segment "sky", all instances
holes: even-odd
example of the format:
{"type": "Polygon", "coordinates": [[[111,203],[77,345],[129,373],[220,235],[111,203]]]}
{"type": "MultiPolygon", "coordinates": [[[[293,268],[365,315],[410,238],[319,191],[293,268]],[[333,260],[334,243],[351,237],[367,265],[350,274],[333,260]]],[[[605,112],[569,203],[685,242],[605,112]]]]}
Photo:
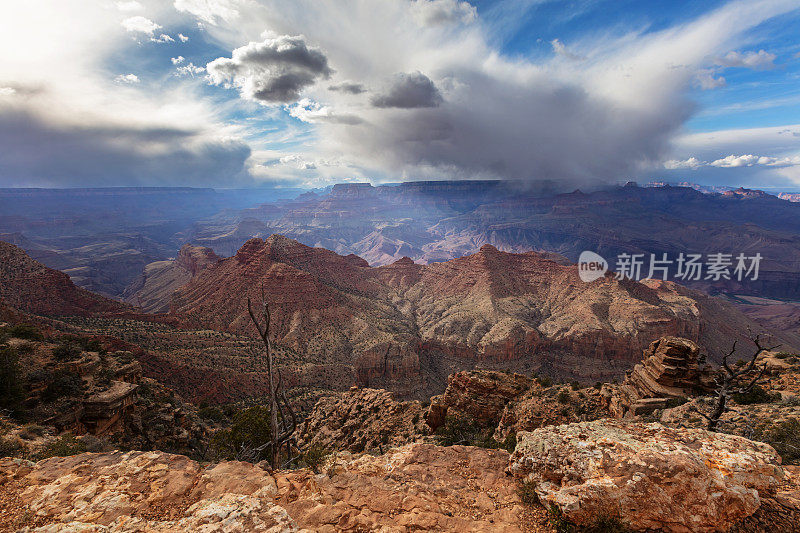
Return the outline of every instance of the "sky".
{"type": "Polygon", "coordinates": [[[0,3],[0,187],[191,186],[238,187],[266,186],[315,187],[350,181],[379,183],[424,179],[479,179],[554,180],[567,184],[665,181],[750,187],[778,191],[800,190],[800,0],[695,1],[597,0],[74,0],[28,0],[0,3]]]}

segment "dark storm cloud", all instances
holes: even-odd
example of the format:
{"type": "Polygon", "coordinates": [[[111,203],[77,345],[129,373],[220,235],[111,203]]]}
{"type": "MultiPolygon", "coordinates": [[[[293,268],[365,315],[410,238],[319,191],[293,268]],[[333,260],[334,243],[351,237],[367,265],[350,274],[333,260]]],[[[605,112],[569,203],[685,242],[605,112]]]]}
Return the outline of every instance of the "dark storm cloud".
{"type": "Polygon", "coordinates": [[[372,97],[370,101],[373,106],[379,108],[400,108],[404,109],[421,108],[431,108],[439,106],[442,102],[442,97],[432,80],[420,72],[397,74],[391,84],[385,92],[372,97]]]}
{"type": "Polygon", "coordinates": [[[338,84],[329,86],[328,89],[331,91],[340,92],[350,94],[360,94],[366,92],[366,88],[362,84],[350,82],[343,82],[338,84]]]}
{"type": "MultiPolygon", "coordinates": [[[[383,117],[370,116],[371,127],[337,129],[335,134],[339,143],[359,152],[364,157],[381,158],[379,163],[396,171],[411,167],[425,167],[456,177],[491,175],[514,179],[550,179],[575,181],[624,179],[641,161],[658,160],[668,151],[670,140],[690,114],[693,107],[680,99],[657,112],[613,106],[593,96],[580,86],[540,79],[524,84],[501,80],[476,72],[465,71],[458,74],[458,94],[435,108],[398,111],[385,110],[383,117]]],[[[398,101],[390,100],[394,104],[418,102],[421,98],[398,101]]]]}
{"type": "Polygon", "coordinates": [[[207,186],[232,184],[245,185],[253,182],[243,166],[250,155],[250,148],[241,142],[206,139],[200,132],[169,128],[138,128],[131,126],[64,126],[48,123],[35,114],[20,110],[0,111],[0,186],[56,186],[173,185],[207,186]]]}
{"type": "Polygon", "coordinates": [[[232,58],[219,58],[209,63],[206,68],[212,83],[232,87],[238,87],[244,97],[267,103],[286,103],[298,100],[301,90],[312,85],[319,79],[326,79],[333,72],[324,53],[318,48],[308,46],[302,36],[291,36],[286,35],[257,42],[253,42],[232,51],[232,58]]]}

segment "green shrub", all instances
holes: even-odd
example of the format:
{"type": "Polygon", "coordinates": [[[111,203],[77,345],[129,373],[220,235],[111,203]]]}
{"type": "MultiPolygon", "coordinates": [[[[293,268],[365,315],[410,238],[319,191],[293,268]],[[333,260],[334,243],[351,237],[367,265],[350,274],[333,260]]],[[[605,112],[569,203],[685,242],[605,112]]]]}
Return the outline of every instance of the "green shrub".
{"type": "Polygon", "coordinates": [[[65,340],[60,343],[53,349],[52,353],[54,358],[59,361],[71,361],[79,358],[83,350],[77,342],[73,340],[65,340]]]}
{"type": "Polygon", "coordinates": [[[733,394],[732,397],[737,404],[744,405],[764,403],[770,403],[780,401],[781,397],[780,393],[770,393],[758,385],[755,385],[750,391],[739,394],[733,394]]]}
{"type": "Polygon", "coordinates": [[[34,440],[43,436],[47,432],[47,428],[34,424],[27,424],[20,430],[19,435],[21,439],[28,440],[34,440]]]}
{"type": "Polygon", "coordinates": [[[9,438],[0,437],[0,458],[5,457],[18,457],[23,449],[21,445],[17,440],[9,438]]]}
{"type": "Polygon", "coordinates": [[[577,391],[581,389],[582,388],[582,384],[581,383],[577,381],[573,381],[570,385],[572,390],[575,391],[577,391]]]}
{"type": "Polygon", "coordinates": [[[199,409],[198,413],[202,418],[216,422],[222,421],[225,417],[222,411],[216,407],[212,407],[206,406],[199,409]]]}
{"type": "Polygon", "coordinates": [[[778,452],[782,459],[784,464],[800,464],[800,421],[796,418],[791,418],[777,423],[766,422],[756,427],[752,439],[768,443],[778,452]]]}
{"type": "Polygon", "coordinates": [[[522,482],[518,488],[518,494],[523,504],[530,506],[536,505],[539,501],[538,495],[535,490],[535,484],[531,482],[522,482]]]}
{"type": "MultiPolygon", "coordinates": [[[[268,408],[260,406],[255,406],[240,411],[234,414],[232,426],[228,429],[221,430],[215,433],[210,441],[216,456],[222,459],[235,459],[243,449],[254,449],[271,441],[271,435],[270,412],[268,408]]],[[[267,459],[270,449],[266,448],[258,454],[257,460],[267,459]]]]}
{"type": "Polygon", "coordinates": [[[688,398],[680,396],[681,397],[671,398],[666,402],[666,408],[672,408],[677,407],[681,405],[683,405],[689,401],[688,398]]]}
{"type": "Polygon", "coordinates": [[[71,433],[65,433],[47,444],[39,453],[36,458],[39,460],[54,457],[63,457],[75,455],[86,452],[87,450],[86,444],[81,440],[77,438],[71,433]]]}
{"type": "Polygon", "coordinates": [[[481,428],[478,427],[474,420],[466,417],[448,415],[445,420],[445,424],[440,427],[436,430],[436,435],[440,436],[440,442],[442,446],[463,445],[472,445],[475,441],[480,439],[481,428]]]}
{"type": "Polygon", "coordinates": [[[23,378],[19,362],[19,354],[15,348],[8,346],[0,346],[0,409],[6,409],[16,414],[19,409],[24,398],[24,387],[23,378]]]}
{"type": "Polygon", "coordinates": [[[302,455],[301,459],[305,465],[312,469],[315,472],[319,473],[319,467],[324,463],[326,458],[330,455],[330,451],[317,444],[312,444],[302,455]]]}
{"type": "Polygon", "coordinates": [[[562,404],[569,404],[570,402],[570,396],[569,392],[565,390],[560,390],[557,396],[557,401],[562,404]]]}
{"type": "Polygon", "coordinates": [[[30,325],[21,324],[6,328],[5,327],[5,332],[9,337],[14,338],[36,341],[41,341],[43,337],[39,329],[30,325]]]}
{"type": "Polygon", "coordinates": [[[55,401],[60,398],[67,397],[72,398],[82,396],[84,392],[84,384],[80,376],[71,373],[65,370],[61,370],[54,374],[51,381],[42,393],[42,399],[47,402],[55,401]]]}
{"type": "Polygon", "coordinates": [[[536,378],[541,386],[547,388],[545,387],[550,387],[552,384],[552,379],[546,376],[542,377],[536,378]]]}
{"type": "Polygon", "coordinates": [[[553,504],[548,507],[548,524],[552,527],[559,533],[571,533],[575,532],[575,527],[563,514],[560,508],[553,504]]]}

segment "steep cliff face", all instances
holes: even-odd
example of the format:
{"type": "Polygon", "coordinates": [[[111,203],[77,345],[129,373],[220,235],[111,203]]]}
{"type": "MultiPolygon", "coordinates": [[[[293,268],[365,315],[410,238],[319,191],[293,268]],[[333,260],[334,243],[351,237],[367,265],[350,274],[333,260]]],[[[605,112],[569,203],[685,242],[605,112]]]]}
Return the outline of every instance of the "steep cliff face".
{"type": "Polygon", "coordinates": [[[174,295],[172,314],[189,327],[253,334],[246,307],[246,298],[260,300],[262,289],[272,308],[272,332],[278,344],[300,353],[307,362],[353,365],[359,384],[408,391],[442,392],[447,374],[477,366],[520,371],[540,370],[564,377],[595,381],[624,373],[652,341],[667,334],[692,339],[713,354],[728,347],[739,332],[758,326],[726,303],[665,281],[636,282],[605,277],[590,283],[580,281],[576,267],[551,254],[510,254],[485,244],[477,254],[442,263],[418,265],[406,257],[388,266],[373,268],[355,255],[341,256],[327,250],[308,247],[276,234],[266,240],[251,239],[233,256],[204,269],[174,295]]]}
{"type": "Polygon", "coordinates": [[[187,244],[181,248],[175,260],[159,261],[148,264],[139,279],[126,290],[124,294],[125,301],[140,308],[148,313],[165,313],[169,311],[169,306],[173,293],[187,283],[195,275],[205,268],[216,263],[220,258],[210,248],[193,246],[187,244]]]}
{"type": "Polygon", "coordinates": [[[127,310],[127,306],[76,287],[67,274],[48,268],[31,258],[21,249],[13,245],[0,241],[0,300],[7,305],[26,312],[44,315],[86,315],[121,312],[127,310]]]}

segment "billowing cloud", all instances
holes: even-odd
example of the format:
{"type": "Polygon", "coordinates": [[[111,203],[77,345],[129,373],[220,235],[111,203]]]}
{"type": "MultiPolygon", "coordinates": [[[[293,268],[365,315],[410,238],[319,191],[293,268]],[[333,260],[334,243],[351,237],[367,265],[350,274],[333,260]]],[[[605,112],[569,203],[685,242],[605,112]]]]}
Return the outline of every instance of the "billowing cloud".
{"type": "Polygon", "coordinates": [[[800,157],[785,157],[781,158],[765,156],[757,156],[750,154],[746,155],[730,155],[726,157],[718,159],[708,163],[710,166],[724,168],[750,167],[755,165],[776,167],[781,166],[791,166],[800,165],[800,157]]]}
{"type": "Polygon", "coordinates": [[[228,0],[175,0],[174,5],[175,9],[181,12],[187,12],[210,24],[216,24],[224,22],[231,22],[235,20],[239,17],[239,11],[235,8],[234,3],[228,0]]]}
{"type": "Polygon", "coordinates": [[[726,67],[738,67],[754,69],[756,70],[771,69],[775,67],[774,62],[777,56],[773,53],[769,53],[764,50],[760,50],[757,52],[751,51],[742,53],[736,51],[732,51],[723,56],[716,59],[716,64],[726,67]]]}
{"type": "Polygon", "coordinates": [[[172,56],[171,61],[173,65],[178,65],[184,62],[185,58],[183,56],[179,56],[177,57],[173,57],[172,56]]]}
{"type": "Polygon", "coordinates": [[[468,24],[477,18],[477,9],[466,1],[452,0],[412,0],[412,12],[414,17],[418,23],[424,26],[432,26],[456,23],[468,24]]]}
{"type": "Polygon", "coordinates": [[[129,32],[134,33],[141,33],[153,37],[155,31],[162,27],[151,20],[143,16],[134,16],[125,19],[121,22],[122,26],[129,32]]]}
{"type": "Polygon", "coordinates": [[[442,96],[432,80],[420,72],[400,73],[395,75],[391,83],[385,91],[372,97],[370,101],[373,106],[379,108],[400,108],[405,109],[438,107],[442,102],[442,96]]]}
{"type": "Polygon", "coordinates": [[[763,156],[759,156],[751,154],[737,155],[731,154],[731,155],[710,161],[703,161],[695,157],[691,157],[685,160],[669,160],[664,163],[665,168],[671,170],[689,169],[694,170],[705,167],[730,168],[736,168],[760,166],[771,167],[787,167],[800,165],[800,156],[787,156],[783,157],[763,156]]]}
{"type": "Polygon", "coordinates": [[[185,43],[185,42],[189,41],[189,37],[181,33],[178,33],[178,36],[181,42],[185,43]]]}
{"type": "Polygon", "coordinates": [[[328,78],[332,72],[325,54],[318,48],[308,46],[302,36],[283,35],[273,38],[268,38],[261,42],[251,42],[247,45],[233,50],[231,58],[219,58],[206,65],[210,81],[214,84],[238,88],[243,97],[263,103],[279,103],[297,100],[301,91],[314,84],[317,80],[328,78]]]}

